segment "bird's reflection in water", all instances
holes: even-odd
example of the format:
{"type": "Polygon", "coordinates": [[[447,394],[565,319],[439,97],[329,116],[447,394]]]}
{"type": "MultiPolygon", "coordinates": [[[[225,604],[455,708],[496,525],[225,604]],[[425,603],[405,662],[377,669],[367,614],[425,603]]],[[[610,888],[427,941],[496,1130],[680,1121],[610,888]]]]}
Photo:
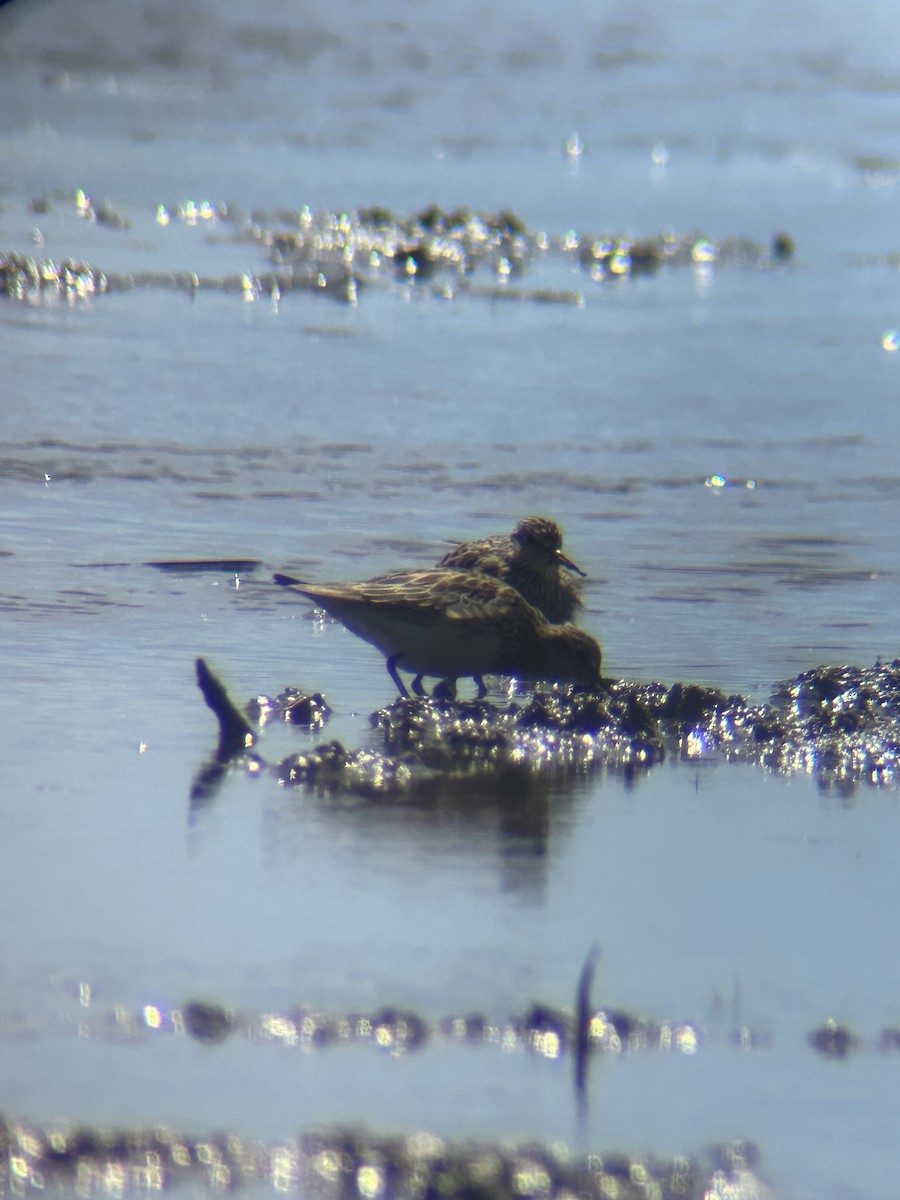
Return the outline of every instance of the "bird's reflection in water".
{"type": "Polygon", "coordinates": [[[567,835],[582,789],[578,782],[538,776],[525,767],[458,776],[439,774],[417,780],[400,798],[354,796],[314,786],[295,789],[288,796],[280,795],[281,804],[268,806],[264,839],[268,856],[273,862],[306,852],[311,815],[319,827],[326,825],[336,843],[369,859],[375,854],[394,856],[410,864],[439,854],[443,864],[464,860],[467,870],[487,859],[495,865],[497,890],[537,907],[545,898],[554,841],[567,835]]]}

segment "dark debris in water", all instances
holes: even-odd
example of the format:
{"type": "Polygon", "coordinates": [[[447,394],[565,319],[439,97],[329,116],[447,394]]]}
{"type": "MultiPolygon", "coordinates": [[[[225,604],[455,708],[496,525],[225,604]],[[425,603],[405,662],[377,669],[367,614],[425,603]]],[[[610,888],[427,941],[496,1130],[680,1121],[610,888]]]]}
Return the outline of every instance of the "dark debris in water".
{"type": "MultiPolygon", "coordinates": [[[[840,1024],[833,1019],[828,1019],[823,1025],[810,1033],[809,1040],[812,1047],[822,1056],[837,1059],[845,1059],[852,1050],[859,1047],[861,1041],[847,1027],[840,1024]]],[[[882,1048],[888,1048],[883,1034],[882,1041],[882,1048]]]]}
{"type": "MultiPolygon", "coordinates": [[[[395,1057],[442,1043],[502,1049],[504,1053],[523,1052],[551,1061],[571,1059],[576,1069],[575,1084],[578,1093],[584,1090],[587,1069],[593,1058],[652,1052],[693,1056],[709,1045],[728,1045],[742,1053],[769,1051],[774,1041],[770,1031],[741,1024],[726,1031],[694,1020],[655,1020],[606,1005],[595,1007],[579,987],[574,1012],[535,1001],[523,1012],[499,1022],[480,1012],[451,1015],[432,1021],[413,1011],[388,1005],[372,1012],[337,1013],[305,1006],[264,1014],[240,1013],[209,1000],[191,1002],[166,1015],[153,1007],[153,1030],[182,1033],[207,1044],[219,1043],[240,1030],[253,1043],[270,1043],[308,1053],[338,1045],[370,1046],[395,1057]]],[[[823,1057],[841,1060],[859,1052],[892,1053],[900,1051],[900,1028],[884,1027],[868,1039],[830,1017],[806,1035],[809,1047],[823,1057]]],[[[147,1010],[132,1014],[118,1006],[112,1016],[101,1017],[100,1036],[110,1036],[111,1023],[120,1022],[124,1036],[144,1036],[147,1010]]],[[[90,1025],[80,1013],[79,1037],[91,1037],[90,1025]]]]}
{"type": "Polygon", "coordinates": [[[289,756],[275,768],[277,776],[287,785],[307,785],[317,791],[340,792],[366,796],[394,795],[408,791],[413,783],[412,771],[404,761],[367,750],[348,751],[337,740],[321,744],[310,751],[289,756]]]}
{"type": "Polygon", "coordinates": [[[198,659],[196,664],[197,682],[207,704],[218,718],[220,738],[216,756],[217,762],[226,763],[251,748],[256,740],[256,735],[252,727],[230,699],[224,686],[218,678],[208,667],[203,659],[198,659]]]}
{"type": "Polygon", "coordinates": [[[755,1173],[759,1153],[751,1143],[735,1142],[720,1146],[702,1158],[679,1157],[669,1161],[618,1154],[576,1157],[559,1145],[550,1146],[536,1141],[513,1148],[482,1143],[452,1144],[425,1133],[384,1138],[360,1130],[332,1128],[306,1135],[301,1141],[304,1162],[301,1191],[321,1198],[357,1196],[359,1185],[371,1171],[380,1193],[390,1197],[446,1196],[483,1200],[504,1200],[508,1197],[585,1198],[615,1197],[619,1200],[686,1200],[720,1194],[751,1197],[762,1193],[762,1186],[755,1173]]]}
{"type": "Polygon", "coordinates": [[[194,560],[174,560],[152,561],[147,562],[143,565],[169,573],[178,574],[217,573],[250,573],[256,570],[261,564],[258,559],[236,559],[194,560]]]}
{"type": "MultiPolygon", "coordinates": [[[[660,1197],[757,1196],[766,1194],[758,1178],[759,1154],[752,1144],[736,1140],[699,1156],[666,1161],[615,1153],[576,1159],[565,1148],[536,1141],[523,1146],[444,1142],[424,1132],[383,1137],[355,1128],[313,1129],[274,1147],[250,1142],[234,1132],[199,1138],[167,1128],[109,1128],[78,1124],[38,1125],[0,1113],[1,1166],[3,1191],[69,1192],[76,1183],[79,1196],[108,1194],[113,1180],[116,1194],[166,1190],[185,1183],[230,1193],[250,1185],[271,1185],[276,1191],[340,1199],[463,1195],[511,1200],[515,1197],[660,1197]]],[[[393,1058],[421,1051],[438,1042],[529,1054],[552,1061],[570,1058],[577,1095],[583,1097],[590,1058],[644,1050],[695,1056],[708,1040],[723,1042],[690,1022],[657,1022],[589,1003],[597,950],[589,952],[576,989],[574,1012],[535,1002],[522,1014],[499,1023],[478,1012],[431,1021],[411,1010],[388,1005],[369,1012],[333,1013],[299,1005],[284,1012],[238,1012],[211,999],[195,999],[174,1010],[157,1006],[98,1008],[84,1001],[82,988],[71,1036],[119,1042],[182,1035],[213,1048],[240,1032],[248,1043],[308,1054],[339,1046],[369,1046],[393,1058]]],[[[829,1019],[807,1036],[815,1052],[840,1060],[863,1045],[859,1036],[829,1019]]],[[[741,1052],[770,1047],[767,1036],[743,1028],[730,1035],[727,1042],[741,1052]]],[[[883,1053],[898,1050],[900,1037],[895,1029],[886,1029],[872,1048],[883,1053]]],[[[38,1026],[18,1023],[6,1036],[34,1038],[38,1026]]]]}
{"type": "Polygon", "coordinates": [[[34,300],[52,297],[72,299],[83,298],[108,290],[108,281],[103,272],[85,263],[67,259],[63,260],[40,259],[8,252],[0,252],[0,294],[15,300],[34,300]]]}
{"type": "Polygon", "coordinates": [[[296,214],[280,214],[285,229],[275,230],[270,220],[258,221],[254,232],[274,263],[307,270],[311,267],[326,273],[336,265],[372,282],[380,277],[428,285],[447,299],[459,293],[534,299],[578,300],[579,291],[547,293],[545,289],[522,289],[513,283],[544,259],[555,258],[587,275],[584,284],[654,272],[663,266],[711,266],[735,262],[756,266],[785,262],[793,256],[793,241],[786,233],[776,233],[769,248],[742,237],[715,241],[696,233],[683,236],[667,234],[638,239],[607,232],[572,231],[556,237],[530,229],[510,210],[489,213],[463,208],[446,211],[433,204],[417,214],[400,216],[378,207],[339,214],[302,209],[296,214]],[[478,288],[472,282],[479,278],[485,282],[478,288]]]}
{"type": "MultiPolygon", "coordinates": [[[[133,1007],[120,1004],[108,1008],[81,1000],[70,1022],[57,1018],[47,1031],[57,1036],[68,1030],[72,1037],[120,1044],[170,1036],[185,1036],[212,1047],[239,1035],[253,1045],[265,1044],[308,1054],[336,1046],[368,1047],[395,1058],[440,1044],[461,1045],[528,1054],[551,1061],[568,1059],[581,1068],[593,1057],[653,1051],[694,1055],[708,1040],[698,1024],[691,1021],[650,1020],[610,1007],[595,1007],[580,988],[573,1011],[538,1003],[529,1004],[523,1012],[498,1021],[481,1012],[470,1012],[431,1019],[412,1010],[388,1004],[369,1011],[336,1012],[307,1005],[289,1006],[285,1011],[239,1011],[209,998],[197,998],[170,1009],[154,1003],[133,1007]]],[[[41,1035],[40,1018],[19,1014],[14,1022],[0,1009],[0,1041],[41,1035]]],[[[752,1049],[769,1045],[765,1033],[752,1031],[752,1049]]],[[[728,1034],[728,1042],[747,1050],[751,1035],[744,1029],[742,1042],[728,1034]]]]}
{"type": "MultiPolygon", "coordinates": [[[[268,297],[275,301],[294,289],[356,305],[363,286],[414,287],[447,300],[459,297],[583,305],[586,289],[603,282],[652,273],[664,267],[690,267],[707,271],[730,263],[764,268],[785,263],[793,257],[793,241],[787,233],[776,233],[768,247],[743,237],[716,240],[697,233],[678,235],[668,233],[637,239],[620,234],[570,230],[558,237],[532,230],[513,212],[486,213],[466,208],[445,211],[434,204],[414,215],[398,215],[377,206],[345,213],[303,208],[290,212],[244,214],[226,204],[159,205],[156,219],[161,228],[175,221],[219,229],[218,239],[249,245],[264,255],[271,267],[218,278],[203,278],[189,270],[112,273],[84,263],[0,251],[0,296],[33,303],[54,298],[79,299],[105,292],[156,286],[193,297],[201,290],[231,291],[249,300],[268,297]],[[573,279],[573,286],[553,287],[523,281],[543,265],[558,263],[573,279]]],[[[96,205],[80,189],[74,194],[78,214],[113,229],[128,228],[127,218],[108,205],[96,205]]]]}
{"type": "MultiPolygon", "coordinates": [[[[655,1051],[693,1055],[699,1051],[704,1036],[697,1023],[647,1020],[621,1010],[586,1005],[571,1012],[535,1002],[523,1013],[498,1022],[480,1013],[448,1016],[432,1022],[414,1011],[388,1006],[372,1012],[335,1013],[303,1006],[281,1013],[238,1013],[208,1000],[194,1001],[167,1014],[152,1006],[153,1031],[181,1033],[208,1044],[220,1042],[239,1030],[254,1043],[270,1043],[307,1053],[337,1045],[370,1046],[396,1057],[439,1043],[498,1048],[506,1053],[525,1052],[547,1060],[572,1059],[582,1074],[578,1089],[583,1089],[585,1069],[591,1056],[655,1051]]],[[[145,1019],[139,1012],[129,1016],[123,1008],[115,1011],[126,1035],[146,1035],[145,1019]]],[[[745,1030],[740,1049],[766,1047],[770,1039],[763,1033],[745,1030]]],[[[89,1025],[82,1019],[81,1036],[90,1036],[89,1025]]],[[[108,1022],[101,1021],[101,1035],[110,1036],[108,1022]]]]}
{"type": "Polygon", "coordinates": [[[608,679],[601,690],[589,691],[560,686],[536,694],[527,706],[496,706],[484,700],[460,703],[422,699],[399,700],[371,716],[389,754],[447,772],[525,766],[531,771],[585,771],[600,765],[629,774],[649,769],[670,755],[689,762],[713,758],[753,764],[785,774],[800,772],[814,775],[822,785],[851,789],[859,784],[895,784],[900,766],[900,660],[870,668],[822,666],[775,686],[770,703],[752,704],[743,697],[692,684],[635,683],[608,679]]]}
{"type": "Polygon", "coordinates": [[[275,699],[262,694],[251,700],[247,707],[248,717],[261,727],[273,721],[277,721],[296,725],[318,731],[324,727],[333,711],[319,692],[310,694],[293,687],[287,687],[275,699]]]}
{"type": "Polygon", "coordinates": [[[470,774],[474,771],[578,771],[602,764],[628,773],[651,766],[666,756],[661,732],[648,721],[638,699],[556,687],[551,692],[537,692],[529,705],[521,708],[513,704],[498,706],[486,701],[457,702],[424,698],[397,699],[391,706],[372,715],[371,722],[382,737],[385,751],[406,761],[449,774],[470,774]]]}
{"type": "MultiPolygon", "coordinates": [[[[253,1046],[267,1045],[306,1055],[339,1047],[367,1048],[394,1058],[440,1046],[464,1046],[571,1065],[576,1094],[585,1094],[588,1070],[595,1061],[624,1055],[651,1054],[694,1056],[727,1047],[741,1054],[771,1051],[775,1040],[770,1030],[744,1024],[736,1014],[729,1023],[716,1008],[705,1022],[690,1018],[650,1018],[610,1005],[592,1003],[589,992],[595,961],[590,955],[578,983],[572,1009],[532,1001],[522,1011],[500,1019],[476,1010],[433,1017],[390,1003],[371,1010],[334,1011],[306,1004],[290,1005],[282,1011],[238,1009],[203,996],[171,1008],[149,1003],[135,1007],[122,1004],[106,1007],[80,999],[77,1013],[68,1018],[59,1013],[49,1023],[37,1015],[0,1009],[0,1042],[32,1040],[48,1034],[121,1045],[143,1043],[157,1038],[186,1037],[212,1048],[238,1036],[253,1046]]],[[[900,1052],[900,1028],[888,1025],[866,1036],[830,1017],[806,1034],[805,1043],[815,1054],[840,1061],[859,1054],[892,1055],[900,1052]]]]}
{"type": "Polygon", "coordinates": [[[142,1194],[166,1191],[186,1185],[215,1194],[234,1193],[249,1187],[330,1200],[380,1197],[385,1200],[419,1200],[423,1197],[466,1197],[470,1200],[569,1200],[573,1197],[629,1200],[700,1200],[707,1196],[760,1197],[766,1190],[757,1176],[759,1153],[752,1143],[736,1140],[699,1155],[666,1160],[620,1154],[576,1156],[560,1145],[534,1141],[517,1146],[484,1142],[450,1142],[424,1131],[385,1136],[359,1128],[338,1126],[309,1130],[274,1145],[250,1140],[230,1131],[199,1137],[167,1127],[134,1128],[35,1123],[0,1113],[4,1193],[77,1194],[81,1196],[142,1194]]]}
{"type": "Polygon", "coordinates": [[[692,763],[712,759],[753,764],[774,772],[812,774],[822,786],[849,792],[861,784],[894,785],[900,771],[900,660],[871,667],[821,666],[775,686],[770,703],[752,704],[743,697],[692,684],[633,683],[609,679],[596,691],[558,685],[535,693],[528,704],[403,697],[369,717],[379,744],[350,751],[334,739],[293,755],[271,766],[256,756],[241,758],[257,738],[257,728],[274,718],[291,721],[316,732],[323,727],[331,711],[321,694],[288,689],[274,701],[260,696],[250,703],[247,718],[240,714],[202,659],[197,669],[206,700],[220,720],[220,747],[193,798],[206,797],[229,765],[243,762],[255,772],[268,769],[287,786],[302,785],[323,793],[402,799],[427,794],[437,781],[494,781],[573,777],[602,768],[630,777],[649,770],[669,756],[692,763]]]}

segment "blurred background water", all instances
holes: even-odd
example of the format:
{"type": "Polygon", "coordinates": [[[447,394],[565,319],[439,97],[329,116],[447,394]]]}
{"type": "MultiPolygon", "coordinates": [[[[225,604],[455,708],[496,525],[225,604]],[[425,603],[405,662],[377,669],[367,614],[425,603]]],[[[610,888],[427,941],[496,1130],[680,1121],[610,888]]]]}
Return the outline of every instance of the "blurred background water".
{"type": "MultiPolygon", "coordinates": [[[[776,1195],[878,1197],[891,1190],[900,1099],[895,1064],[870,1047],[843,1064],[815,1058],[805,1034],[830,1015],[870,1036],[897,1019],[895,794],[869,789],[846,796],[719,762],[665,764],[634,785],[611,772],[523,797],[523,814],[489,795],[429,809],[334,803],[236,775],[205,811],[189,813],[190,778],[214,742],[214,725],[193,683],[193,658],[206,655],[238,700],[293,684],[324,692],[336,713],[325,735],[365,745],[369,713],[392,698],[378,653],[264,584],[271,569],[302,567],[311,577],[352,578],[437,560],[449,539],[506,531],[529,512],[558,519],[570,553],[587,571],[585,625],[601,638],[609,675],[704,683],[762,700],[776,681],[823,662],[868,663],[897,654],[898,353],[896,12],[888,3],[523,3],[247,4],[17,0],[0,10],[0,251],[85,262],[109,274],[185,272],[218,278],[267,270],[266,253],[220,214],[381,207],[405,217],[432,205],[514,213],[531,232],[750,239],[764,247],[782,230],[797,244],[790,264],[734,259],[597,282],[571,258],[533,264],[536,280],[581,296],[577,305],[440,296],[405,279],[362,290],[355,306],[306,290],[281,296],[161,287],[0,303],[0,605],[4,755],[0,1008],[27,1014],[29,1036],[5,1035],[2,1106],[40,1120],[171,1122],[273,1138],[326,1119],[460,1135],[558,1138],[580,1149],[681,1153],[736,1135],[756,1140],[776,1195]],[[400,1059],[356,1048],[304,1056],[241,1038],[213,1049],[170,1038],[107,1038],[86,1020],[92,1006],[174,1006],[200,994],[260,1012],[302,1002],[344,1011],[397,1003],[432,1019],[474,1009],[502,1019],[537,999],[567,1007],[590,944],[603,949],[596,998],[659,1019],[698,1021],[709,1033],[695,1056],[647,1052],[594,1067],[585,1119],[565,1065],[491,1049],[439,1046],[400,1059]],[[252,575],[160,573],[147,561],[210,557],[260,559],[252,575]],[[721,1025],[738,992],[744,1020],[771,1036],[768,1048],[740,1054],[721,1025]],[[123,220],[85,219],[102,204],[123,220]]],[[[287,728],[266,733],[269,758],[312,744],[312,735],[287,728]]]]}

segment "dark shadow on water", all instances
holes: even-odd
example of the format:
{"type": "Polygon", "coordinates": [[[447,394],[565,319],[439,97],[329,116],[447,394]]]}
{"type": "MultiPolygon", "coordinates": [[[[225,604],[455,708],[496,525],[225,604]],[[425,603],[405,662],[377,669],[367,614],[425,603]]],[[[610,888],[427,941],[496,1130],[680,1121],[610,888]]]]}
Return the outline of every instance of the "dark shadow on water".
{"type": "Polygon", "coordinates": [[[568,834],[584,790],[576,780],[569,786],[557,779],[537,777],[522,769],[453,777],[433,773],[418,780],[399,795],[351,795],[315,786],[285,789],[278,805],[267,808],[266,849],[273,863],[291,855],[312,815],[318,824],[333,827],[334,837],[362,855],[402,847],[418,862],[424,856],[439,853],[444,861],[455,857],[468,864],[487,861],[496,872],[498,892],[512,896],[529,907],[538,906],[545,900],[555,841],[568,834]]]}

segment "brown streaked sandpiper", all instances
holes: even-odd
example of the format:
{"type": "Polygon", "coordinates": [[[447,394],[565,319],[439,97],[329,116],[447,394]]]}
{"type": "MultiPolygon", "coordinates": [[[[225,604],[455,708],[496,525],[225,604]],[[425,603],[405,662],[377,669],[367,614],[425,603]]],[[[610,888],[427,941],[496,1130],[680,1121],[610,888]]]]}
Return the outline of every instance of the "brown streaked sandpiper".
{"type": "Polygon", "coordinates": [[[507,674],[531,682],[540,680],[592,685],[600,682],[601,649],[592,636],[570,624],[553,625],[515,589],[486,573],[435,568],[400,572],[360,582],[312,584],[276,573],[275,582],[302,594],[342,623],[349,630],[384,653],[388,671],[402,695],[410,694],[398,673],[400,669],[413,672],[420,691],[422,675],[453,679],[472,676],[484,695],[483,674],[507,674]]]}
{"type": "Polygon", "coordinates": [[[562,534],[557,524],[545,517],[531,516],[522,519],[510,534],[490,536],[454,546],[437,564],[438,568],[466,571],[476,571],[499,579],[519,592],[553,624],[571,621],[583,605],[579,587],[570,573],[584,577],[586,573],[562,552],[562,534]]]}

